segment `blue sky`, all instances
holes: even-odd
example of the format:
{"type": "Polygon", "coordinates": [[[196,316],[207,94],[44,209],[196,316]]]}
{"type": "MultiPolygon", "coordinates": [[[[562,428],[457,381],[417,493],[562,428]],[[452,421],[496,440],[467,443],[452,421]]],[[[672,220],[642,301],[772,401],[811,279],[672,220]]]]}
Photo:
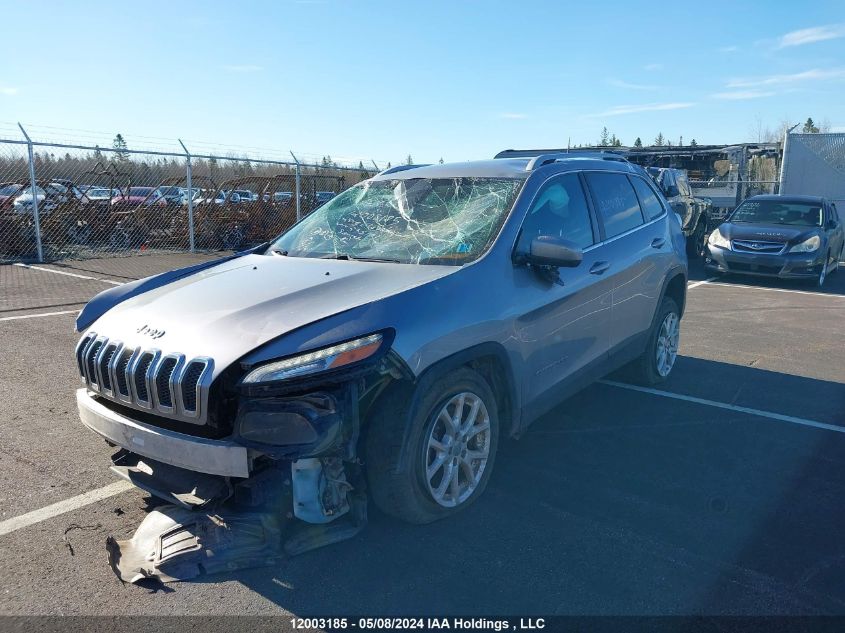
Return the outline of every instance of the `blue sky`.
{"type": "Polygon", "coordinates": [[[306,156],[365,157],[396,162],[411,153],[416,162],[486,157],[507,147],[547,147],[596,142],[604,125],[628,145],[639,135],[647,144],[660,132],[674,142],[719,143],[756,140],[759,128],[776,129],[782,121],[824,120],[835,130],[845,131],[845,2],[834,0],[802,2],[528,2],[378,2],[329,0],[210,2],[50,2],[2,0],[5,27],[0,43],[0,133],[19,120],[36,127],[33,136],[52,132],[52,137],[103,138],[122,132],[131,145],[162,145],[179,136],[206,150],[201,141],[230,146],[294,150],[306,156]]]}

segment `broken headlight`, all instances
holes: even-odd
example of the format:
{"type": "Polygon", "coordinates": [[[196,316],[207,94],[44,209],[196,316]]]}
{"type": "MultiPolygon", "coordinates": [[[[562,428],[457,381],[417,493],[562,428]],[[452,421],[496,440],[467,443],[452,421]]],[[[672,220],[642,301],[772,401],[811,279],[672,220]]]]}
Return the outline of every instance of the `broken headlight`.
{"type": "Polygon", "coordinates": [[[254,368],[243,378],[242,383],[248,385],[274,382],[340,368],[365,360],[374,356],[382,349],[385,343],[384,334],[377,333],[307,353],[267,363],[254,368]]]}

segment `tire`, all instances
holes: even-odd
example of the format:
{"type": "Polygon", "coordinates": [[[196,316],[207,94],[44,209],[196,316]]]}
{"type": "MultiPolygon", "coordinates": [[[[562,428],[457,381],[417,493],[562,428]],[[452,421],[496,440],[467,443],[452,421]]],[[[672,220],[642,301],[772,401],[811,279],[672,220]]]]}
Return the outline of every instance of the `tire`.
{"type": "Polygon", "coordinates": [[[678,307],[675,301],[668,297],[664,297],[661,303],[650,332],[646,348],[642,355],[630,365],[630,379],[637,383],[648,386],[653,386],[664,382],[670,374],[674,365],[678,347],[679,337],[680,316],[678,307]],[[670,315],[674,316],[676,332],[674,336],[674,343],[670,344],[668,370],[658,361],[658,349],[661,344],[661,338],[665,333],[663,329],[670,315]]]}
{"type": "Polygon", "coordinates": [[[836,274],[839,270],[840,266],[840,262],[845,254],[845,246],[840,251],[839,255],[835,259],[833,266],[828,275],[836,274]]]}
{"type": "Polygon", "coordinates": [[[421,383],[422,393],[415,393],[413,398],[398,398],[387,392],[369,417],[365,440],[366,472],[372,499],[383,512],[410,523],[423,524],[449,517],[469,506],[484,492],[493,468],[498,444],[499,421],[494,394],[482,376],[468,368],[460,368],[433,381],[427,387],[421,383]],[[461,403],[461,426],[470,433],[463,435],[440,415],[445,409],[449,418],[455,413],[461,403]],[[458,494],[454,496],[451,475],[457,471],[458,494]],[[431,470],[432,478],[427,477],[427,467],[439,461],[442,465],[431,470]],[[446,450],[431,448],[431,439],[446,450]],[[475,423],[471,422],[472,411],[476,411],[475,423]],[[472,459],[472,450],[478,454],[479,458],[472,459]],[[447,439],[448,432],[452,432],[454,439],[447,439]],[[449,483],[443,486],[448,473],[449,483]],[[408,444],[403,446],[406,436],[408,444]]]}
{"type": "Polygon", "coordinates": [[[706,234],[706,221],[702,216],[698,221],[694,230],[686,242],[686,247],[688,256],[697,258],[702,256],[704,251],[704,242],[706,234]]]}

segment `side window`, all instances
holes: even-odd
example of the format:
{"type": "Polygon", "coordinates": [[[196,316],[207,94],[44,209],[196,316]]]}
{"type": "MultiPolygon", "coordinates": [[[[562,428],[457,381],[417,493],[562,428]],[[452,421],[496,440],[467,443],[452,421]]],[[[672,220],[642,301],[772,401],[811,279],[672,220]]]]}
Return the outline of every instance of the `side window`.
{"type": "Polygon", "coordinates": [[[835,222],[839,223],[840,218],[839,217],[837,208],[835,204],[836,203],[831,203],[830,208],[830,216],[835,222]]]}
{"type": "Polygon", "coordinates": [[[679,191],[681,196],[686,197],[691,197],[691,192],[686,176],[680,175],[677,178],[677,183],[679,191]]]}
{"type": "Polygon", "coordinates": [[[647,221],[653,220],[663,214],[664,209],[654,190],[641,178],[633,176],[630,180],[634,187],[642,209],[646,217],[647,221]]]}
{"type": "Polygon", "coordinates": [[[517,248],[518,252],[527,253],[530,249],[531,242],[535,237],[543,235],[557,236],[571,241],[583,249],[594,243],[591,220],[584,192],[577,174],[566,174],[550,180],[537,193],[523,222],[517,248]]]}
{"type": "Polygon", "coordinates": [[[621,173],[594,172],[586,174],[596,207],[605,229],[605,238],[610,238],[635,228],[643,224],[643,215],[635,192],[626,175],[621,173]]]}

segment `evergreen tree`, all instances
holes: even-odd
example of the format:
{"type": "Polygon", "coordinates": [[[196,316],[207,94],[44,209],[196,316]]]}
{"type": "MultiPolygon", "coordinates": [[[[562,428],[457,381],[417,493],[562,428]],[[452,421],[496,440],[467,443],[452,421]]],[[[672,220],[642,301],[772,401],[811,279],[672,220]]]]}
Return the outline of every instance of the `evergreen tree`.
{"type": "Polygon", "coordinates": [[[126,142],[121,133],[117,133],[113,140],[113,149],[117,151],[115,151],[115,156],[118,161],[125,162],[129,160],[129,153],[125,151],[128,147],[126,142]]]}
{"type": "Polygon", "coordinates": [[[819,128],[814,124],[813,119],[808,117],[808,118],[803,127],[802,131],[805,133],[819,133],[819,128]]]}
{"type": "Polygon", "coordinates": [[[642,148],[643,146],[642,142],[640,137],[637,137],[634,143],[634,147],[637,148],[642,148]]]}
{"type": "Polygon", "coordinates": [[[410,154],[407,156],[406,163],[408,165],[414,165],[412,157],[410,154]]]}
{"type": "Polygon", "coordinates": [[[444,164],[444,159],[441,157],[439,160],[439,164],[444,164]]]}
{"type": "Polygon", "coordinates": [[[661,131],[655,139],[653,145],[659,147],[661,147],[665,145],[665,140],[663,135],[661,131]]]}
{"type": "Polygon", "coordinates": [[[698,145],[698,144],[694,138],[693,138],[690,143],[690,147],[697,147],[698,145]]]}
{"type": "Polygon", "coordinates": [[[683,136],[680,136],[678,145],[679,147],[683,147],[683,136]]]}
{"type": "Polygon", "coordinates": [[[606,126],[602,128],[601,136],[599,143],[600,146],[605,147],[609,145],[609,136],[608,131],[606,126]]]}

